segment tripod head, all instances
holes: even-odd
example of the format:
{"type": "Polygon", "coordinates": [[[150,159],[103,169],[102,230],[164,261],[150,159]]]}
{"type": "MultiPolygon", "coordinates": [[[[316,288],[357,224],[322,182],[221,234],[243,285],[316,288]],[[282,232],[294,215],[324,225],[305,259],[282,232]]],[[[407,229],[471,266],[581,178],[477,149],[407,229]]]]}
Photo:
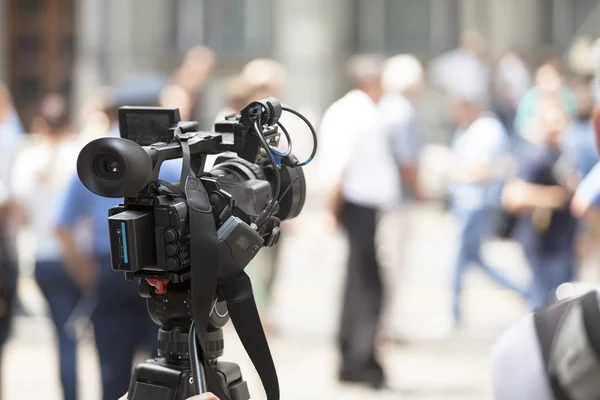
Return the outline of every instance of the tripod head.
{"type": "MultiPolygon", "coordinates": [[[[188,342],[192,319],[190,308],[191,300],[191,294],[189,281],[169,285],[169,290],[159,295],[146,280],[141,280],[139,287],[140,296],[146,299],[149,316],[159,326],[158,343],[159,356],[164,357],[172,363],[189,362],[188,342]]],[[[207,328],[207,358],[212,361],[221,356],[223,352],[223,345],[222,328],[229,320],[226,302],[215,299],[211,310],[207,328]]]]}
{"type": "MultiPolygon", "coordinates": [[[[195,387],[197,384],[192,373],[192,363],[202,364],[196,359],[198,350],[194,342],[195,333],[192,328],[190,281],[170,284],[168,291],[157,295],[155,288],[145,280],[140,280],[139,293],[146,300],[149,314],[154,322],[160,327],[158,331],[158,358],[136,366],[129,390],[130,399],[138,400],[186,399],[196,393],[195,387]],[[158,397],[159,392],[168,393],[168,397],[158,397]],[[168,388],[156,389],[161,384],[168,388]]],[[[230,320],[225,302],[214,299],[205,338],[204,351],[211,368],[217,371],[221,387],[227,389],[227,394],[231,400],[248,400],[250,396],[246,382],[243,380],[239,366],[233,363],[221,362],[217,359],[223,355],[224,341],[222,327],[230,320]]],[[[204,381],[201,386],[207,387],[204,381]]]]}

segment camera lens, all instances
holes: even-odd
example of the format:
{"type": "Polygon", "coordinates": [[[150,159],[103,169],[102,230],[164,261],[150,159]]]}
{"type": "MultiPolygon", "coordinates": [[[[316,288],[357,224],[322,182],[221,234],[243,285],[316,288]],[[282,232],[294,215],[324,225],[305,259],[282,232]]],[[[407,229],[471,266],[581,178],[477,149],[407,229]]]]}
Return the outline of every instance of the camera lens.
{"type": "MultiPolygon", "coordinates": [[[[282,188],[289,188],[286,195],[280,199],[280,206],[276,215],[279,219],[284,220],[295,218],[299,215],[304,205],[306,198],[306,184],[304,174],[301,167],[294,167],[284,166],[281,170],[281,181],[282,188]]],[[[294,161],[297,161],[292,154],[294,161]]]]}

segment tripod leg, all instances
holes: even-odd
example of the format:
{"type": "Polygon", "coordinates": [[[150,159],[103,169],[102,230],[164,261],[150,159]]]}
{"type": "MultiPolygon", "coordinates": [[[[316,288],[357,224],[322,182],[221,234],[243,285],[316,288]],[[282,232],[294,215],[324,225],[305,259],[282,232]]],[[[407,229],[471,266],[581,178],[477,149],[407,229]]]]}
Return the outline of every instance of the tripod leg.
{"type": "Polygon", "coordinates": [[[160,360],[150,360],[150,361],[137,365],[133,374],[129,389],[128,400],[183,400],[187,399],[195,394],[191,370],[188,368],[178,368],[162,364],[160,360]]]}
{"type": "Polygon", "coordinates": [[[250,400],[250,395],[247,384],[242,377],[240,368],[237,364],[229,362],[218,362],[215,370],[221,378],[221,382],[223,386],[227,387],[229,394],[231,400],[250,400]]]}

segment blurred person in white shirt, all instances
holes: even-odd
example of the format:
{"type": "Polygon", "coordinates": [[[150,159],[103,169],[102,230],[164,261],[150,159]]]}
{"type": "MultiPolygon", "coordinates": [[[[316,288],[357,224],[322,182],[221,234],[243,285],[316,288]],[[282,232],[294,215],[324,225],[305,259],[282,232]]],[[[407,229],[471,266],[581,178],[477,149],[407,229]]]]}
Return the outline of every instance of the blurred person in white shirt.
{"type": "Polygon", "coordinates": [[[48,304],[51,318],[56,330],[60,362],[60,376],[65,400],[77,400],[77,391],[76,340],[66,329],[67,322],[81,295],[78,286],[65,269],[62,260],[61,248],[55,233],[56,220],[62,194],[75,170],[78,147],[71,137],[70,124],[66,101],[58,95],[49,95],[42,101],[40,114],[32,123],[33,133],[17,156],[12,174],[12,187],[20,212],[21,222],[31,230],[35,238],[35,278],[48,304]]]}
{"type": "Polygon", "coordinates": [[[389,297],[383,320],[384,337],[397,341],[400,340],[399,321],[393,320],[393,311],[397,308],[394,300],[397,296],[401,267],[407,260],[406,250],[411,236],[411,218],[414,214],[414,202],[423,198],[419,184],[419,162],[424,136],[423,127],[417,115],[416,104],[422,97],[425,88],[424,71],[420,62],[414,55],[402,54],[390,58],[385,63],[382,76],[382,85],[386,93],[379,104],[386,123],[390,128],[390,145],[394,150],[395,160],[400,172],[400,179],[402,204],[395,208],[383,219],[384,231],[388,233],[382,237],[388,239],[383,247],[389,255],[388,262],[384,262],[387,277],[385,281],[388,287],[386,291],[389,297]],[[390,232],[396,233],[390,236],[390,232]]]}
{"type": "Polygon", "coordinates": [[[377,355],[376,339],[382,310],[383,292],[381,273],[375,246],[375,240],[379,213],[397,206],[401,200],[400,170],[396,161],[397,151],[391,144],[391,132],[387,109],[382,102],[384,92],[381,81],[384,59],[375,55],[357,55],[348,62],[348,75],[354,88],[327,109],[320,124],[320,137],[319,172],[323,187],[328,188],[332,215],[348,234],[349,251],[343,308],[339,331],[339,344],[341,355],[339,378],[342,382],[356,382],[376,388],[385,387],[385,376],[377,355]]]}

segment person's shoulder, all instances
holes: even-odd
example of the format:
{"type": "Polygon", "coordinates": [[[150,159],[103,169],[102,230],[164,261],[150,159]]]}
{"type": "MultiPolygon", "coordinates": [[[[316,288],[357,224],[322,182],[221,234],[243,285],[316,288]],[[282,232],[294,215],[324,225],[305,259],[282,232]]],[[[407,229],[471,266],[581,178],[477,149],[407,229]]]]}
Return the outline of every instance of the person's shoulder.
{"type": "Polygon", "coordinates": [[[499,400],[520,400],[547,399],[552,398],[541,354],[539,350],[539,344],[533,314],[528,314],[502,334],[493,346],[491,352],[491,364],[492,380],[495,398],[499,400]]]}
{"type": "Polygon", "coordinates": [[[343,98],[342,98],[335,101],[325,109],[321,121],[321,123],[328,121],[330,119],[334,118],[338,116],[342,110],[343,104],[343,98]]]}
{"type": "Polygon", "coordinates": [[[521,103],[525,103],[529,104],[536,101],[540,93],[540,89],[539,88],[534,86],[528,89],[523,96],[520,102],[521,103]]]}
{"type": "Polygon", "coordinates": [[[342,123],[349,124],[355,114],[359,113],[366,103],[364,98],[365,94],[357,90],[353,90],[331,104],[325,111],[321,120],[320,130],[326,129],[324,130],[332,129],[335,124],[336,131],[342,123]]]}
{"type": "Polygon", "coordinates": [[[475,135],[481,141],[497,143],[502,142],[506,142],[508,139],[508,135],[502,123],[493,115],[484,115],[476,120],[468,129],[468,131],[475,135]]]}
{"type": "Polygon", "coordinates": [[[529,313],[503,332],[493,346],[491,351],[492,355],[492,360],[500,360],[511,354],[510,350],[516,348],[515,344],[520,343],[522,339],[526,338],[531,339],[532,335],[535,335],[534,313],[529,313]]]}
{"type": "Polygon", "coordinates": [[[485,129],[490,131],[494,131],[503,134],[507,133],[504,127],[500,121],[495,115],[490,113],[491,114],[484,114],[474,122],[473,121],[472,127],[478,129],[485,129]]]}
{"type": "Polygon", "coordinates": [[[380,104],[385,105],[390,105],[399,106],[407,109],[411,109],[413,108],[411,103],[406,97],[399,93],[387,93],[380,99],[380,104]]]}
{"type": "Polygon", "coordinates": [[[403,119],[409,119],[415,115],[416,111],[414,107],[410,101],[404,96],[400,94],[392,93],[388,93],[380,100],[379,104],[379,108],[384,115],[398,120],[403,119]]]}
{"type": "Polygon", "coordinates": [[[325,114],[329,114],[344,111],[349,107],[354,106],[360,101],[360,95],[355,91],[350,91],[340,98],[336,100],[326,109],[325,114]]]}

